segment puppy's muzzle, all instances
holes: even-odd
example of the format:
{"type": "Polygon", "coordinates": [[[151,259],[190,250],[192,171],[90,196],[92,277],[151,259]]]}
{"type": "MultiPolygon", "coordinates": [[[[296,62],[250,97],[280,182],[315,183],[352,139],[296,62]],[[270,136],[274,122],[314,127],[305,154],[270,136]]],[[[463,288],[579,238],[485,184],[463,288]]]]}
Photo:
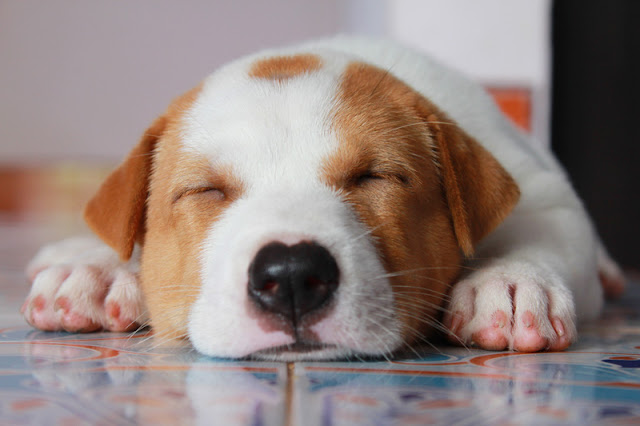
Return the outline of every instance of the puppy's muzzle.
{"type": "Polygon", "coordinates": [[[335,259],[327,249],[314,242],[303,242],[290,246],[280,242],[273,242],[266,245],[259,250],[249,267],[249,283],[248,290],[250,298],[260,307],[265,310],[276,314],[292,324],[295,328],[306,314],[319,311],[328,304],[339,284],[339,269],[335,259]]]}

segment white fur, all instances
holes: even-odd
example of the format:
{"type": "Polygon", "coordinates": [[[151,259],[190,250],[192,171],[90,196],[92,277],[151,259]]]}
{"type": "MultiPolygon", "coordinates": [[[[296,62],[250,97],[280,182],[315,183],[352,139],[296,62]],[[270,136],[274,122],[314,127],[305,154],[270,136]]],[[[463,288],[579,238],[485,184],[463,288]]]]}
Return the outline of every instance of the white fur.
{"type": "Polygon", "coordinates": [[[322,73],[293,79],[280,87],[272,82],[248,77],[248,67],[254,59],[250,58],[222,69],[208,79],[193,109],[187,114],[190,132],[185,134],[185,149],[206,157],[213,166],[230,166],[235,177],[241,180],[246,190],[242,198],[226,211],[223,218],[213,224],[203,248],[202,293],[191,314],[189,328],[190,339],[196,348],[204,353],[221,356],[244,356],[261,349],[292,343],[292,337],[281,332],[265,333],[246,311],[246,284],[248,267],[256,252],[265,244],[274,240],[295,243],[307,238],[323,245],[335,256],[341,270],[341,280],[336,299],[338,303],[333,313],[312,328],[327,344],[347,344],[336,350],[326,350],[314,355],[321,358],[360,353],[392,352],[401,343],[395,318],[390,310],[380,316],[375,306],[389,306],[393,300],[390,284],[382,276],[384,271],[364,227],[337,194],[329,190],[320,180],[322,162],[339,146],[331,130],[330,112],[333,108],[340,75],[347,62],[343,56],[324,56],[322,73]],[[238,325],[243,331],[243,339],[237,336],[238,325]]]}
{"type": "Polygon", "coordinates": [[[25,318],[36,327],[50,330],[63,329],[75,331],[73,324],[65,324],[63,310],[55,303],[63,297],[73,302],[71,313],[88,319],[106,329],[117,329],[105,309],[111,303],[116,303],[120,307],[121,317],[140,323],[145,323],[147,319],[141,291],[137,280],[139,249],[135,251],[131,261],[122,264],[115,252],[100,241],[92,237],[75,237],[42,247],[27,267],[27,275],[34,282],[24,307],[25,318]],[[38,295],[46,303],[42,311],[36,312],[33,302],[38,295]]]}
{"type": "Polygon", "coordinates": [[[389,306],[394,302],[390,285],[384,277],[385,273],[364,227],[336,194],[315,184],[297,189],[287,188],[250,194],[236,203],[212,227],[203,248],[202,292],[192,311],[189,326],[189,336],[196,349],[206,354],[237,357],[247,355],[258,350],[293,343],[291,337],[281,332],[265,333],[246,310],[247,289],[246,284],[249,265],[257,251],[266,243],[277,241],[294,244],[303,240],[313,240],[327,248],[336,258],[341,276],[332,313],[310,328],[324,343],[341,345],[338,349],[315,353],[316,358],[343,356],[353,353],[372,354],[393,351],[401,342],[397,332],[399,327],[391,310],[379,308],[389,306]],[[242,329],[242,338],[238,338],[238,329],[242,329]]]}
{"type": "MultiPolygon", "coordinates": [[[[325,245],[336,258],[342,274],[333,311],[311,328],[323,342],[338,346],[308,355],[286,354],[278,359],[329,358],[352,354],[388,354],[401,345],[400,328],[394,313],[391,288],[367,230],[339,195],[320,182],[320,164],[339,144],[332,133],[330,112],[334,108],[340,75],[349,61],[360,60],[382,67],[426,96],[455,120],[460,126],[485,146],[514,177],[521,189],[522,199],[507,220],[478,247],[472,273],[467,273],[454,288],[448,312],[461,314],[466,321],[458,336],[470,344],[475,333],[490,325],[493,312],[500,309],[509,315],[506,333],[511,348],[522,330],[519,320],[527,311],[534,315],[541,337],[554,340],[553,317],[563,321],[570,340],[575,339],[575,320],[596,317],[603,302],[596,269],[599,242],[587,216],[564,174],[550,154],[531,143],[502,116],[489,97],[477,84],[417,53],[387,42],[347,38],[337,38],[251,56],[230,64],[209,77],[188,116],[183,148],[207,158],[213,167],[228,166],[244,185],[247,192],[211,226],[202,247],[201,266],[202,290],[191,312],[188,336],[198,351],[215,356],[242,357],[263,349],[292,343],[292,337],[281,331],[265,331],[247,309],[247,270],[253,256],[263,244],[275,239],[292,244],[309,238],[325,245]],[[316,54],[323,59],[321,71],[293,79],[283,86],[247,76],[249,65],[259,58],[299,52],[316,54]]],[[[51,297],[58,279],[55,270],[38,275],[33,289],[51,297]]],[[[72,260],[74,269],[83,262],[72,260]]]]}

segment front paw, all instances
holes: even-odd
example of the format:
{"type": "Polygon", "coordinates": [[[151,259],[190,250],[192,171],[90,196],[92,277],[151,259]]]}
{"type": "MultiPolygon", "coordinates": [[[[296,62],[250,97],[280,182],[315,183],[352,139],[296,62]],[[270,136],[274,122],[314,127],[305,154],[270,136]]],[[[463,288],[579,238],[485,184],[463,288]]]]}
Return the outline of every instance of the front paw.
{"type": "Polygon", "coordinates": [[[576,340],[575,313],[572,295],[557,275],[538,266],[527,264],[512,264],[505,266],[496,266],[476,271],[455,285],[452,290],[450,302],[445,317],[445,324],[450,331],[449,340],[454,343],[466,345],[474,345],[487,350],[503,350],[508,349],[525,352],[534,352],[544,350],[565,350],[576,340]]]}
{"type": "Polygon", "coordinates": [[[102,329],[112,331],[128,331],[134,329],[144,320],[142,299],[135,271],[131,266],[120,262],[115,253],[103,244],[91,239],[72,239],[46,247],[36,256],[27,269],[27,274],[32,282],[31,290],[22,308],[22,312],[26,320],[36,328],[49,331],[62,330],[73,332],[90,332],[102,329]]]}

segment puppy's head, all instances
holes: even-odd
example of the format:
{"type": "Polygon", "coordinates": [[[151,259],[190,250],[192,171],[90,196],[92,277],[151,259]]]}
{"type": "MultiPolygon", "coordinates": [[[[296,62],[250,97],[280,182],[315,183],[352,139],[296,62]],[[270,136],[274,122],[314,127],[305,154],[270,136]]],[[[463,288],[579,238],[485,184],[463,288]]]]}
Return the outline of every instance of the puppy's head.
{"type": "Polygon", "coordinates": [[[136,242],[142,246],[141,280],[153,328],[160,339],[186,338],[202,353],[213,356],[288,359],[323,359],[357,355],[385,355],[419,342],[439,327],[438,314],[449,285],[456,279],[463,255],[472,255],[474,245],[502,221],[520,197],[517,186],[495,159],[433,104],[387,72],[336,54],[312,54],[247,59],[223,68],[174,102],[163,116],[152,125],[121,166],[106,181],[87,207],[85,216],[92,229],[127,260],[136,242]]]}

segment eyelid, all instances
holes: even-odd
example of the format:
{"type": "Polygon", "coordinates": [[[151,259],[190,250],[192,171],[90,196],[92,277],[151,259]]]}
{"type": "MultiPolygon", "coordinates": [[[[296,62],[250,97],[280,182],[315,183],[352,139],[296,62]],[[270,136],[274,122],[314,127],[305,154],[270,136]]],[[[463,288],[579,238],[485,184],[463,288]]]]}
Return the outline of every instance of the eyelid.
{"type": "Polygon", "coordinates": [[[384,179],[384,175],[375,172],[369,171],[353,176],[353,180],[355,184],[360,184],[365,181],[370,180],[384,179]]]}
{"type": "Polygon", "coordinates": [[[363,172],[356,175],[352,178],[352,182],[357,185],[361,184],[366,181],[371,180],[394,180],[403,185],[409,185],[411,180],[404,175],[399,173],[386,172],[382,172],[371,170],[367,171],[363,172]]]}
{"type": "Polygon", "coordinates": [[[201,186],[199,187],[186,188],[176,194],[173,198],[173,203],[175,203],[184,197],[186,197],[203,193],[208,192],[217,191],[223,199],[225,195],[222,190],[216,187],[212,186],[201,186]]]}

